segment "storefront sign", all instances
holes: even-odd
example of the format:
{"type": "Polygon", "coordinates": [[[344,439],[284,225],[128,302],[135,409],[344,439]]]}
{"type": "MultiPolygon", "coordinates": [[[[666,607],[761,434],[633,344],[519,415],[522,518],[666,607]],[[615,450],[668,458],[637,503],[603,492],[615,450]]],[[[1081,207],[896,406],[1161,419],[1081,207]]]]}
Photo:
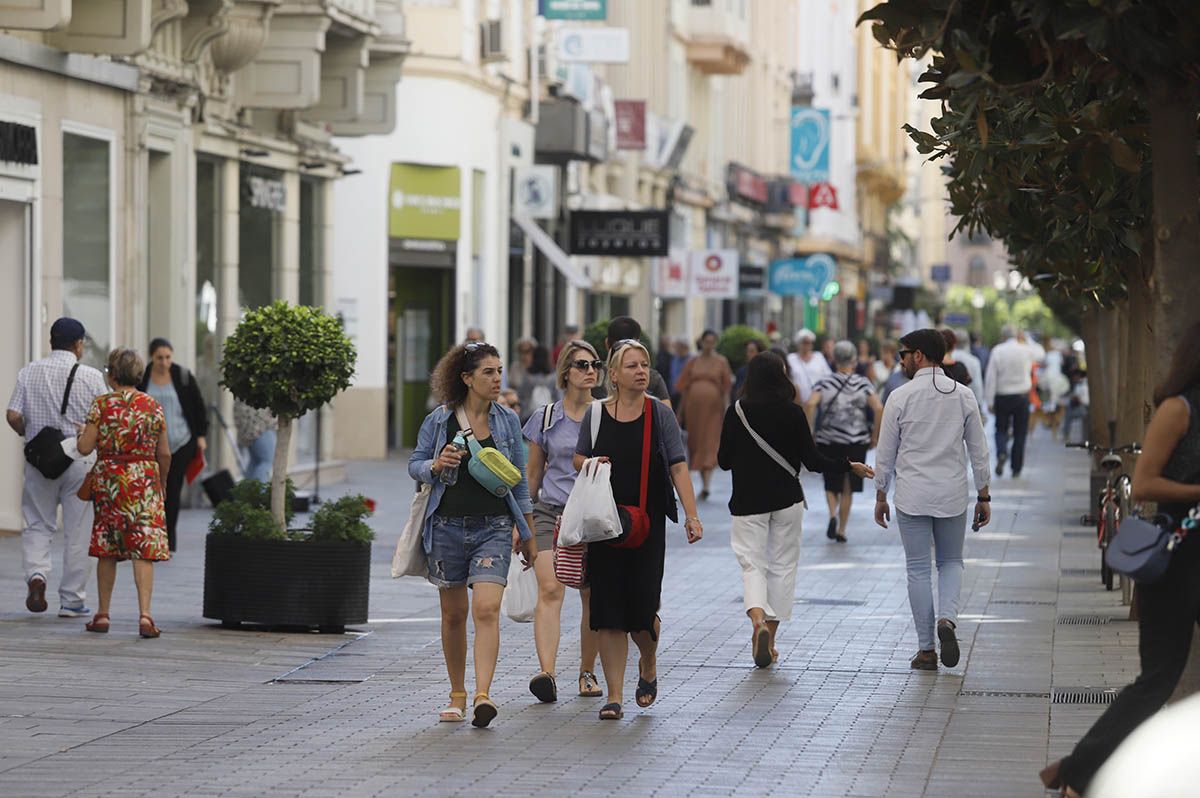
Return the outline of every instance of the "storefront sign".
{"type": "Polygon", "coordinates": [[[778,260],[770,264],[769,277],[769,291],[782,296],[805,296],[811,298],[820,297],[829,283],[834,278],[836,270],[836,262],[832,255],[820,253],[804,257],[778,260]]]}
{"type": "Polygon", "coordinates": [[[791,176],[800,182],[809,183],[827,182],[829,178],[830,114],[829,109],[818,109],[805,106],[793,106],[791,114],[791,176]]]}
{"type": "Polygon", "coordinates": [[[766,270],[763,266],[747,265],[740,266],[739,275],[739,293],[745,297],[759,297],[765,292],[766,270]]]}
{"type": "Polygon", "coordinates": [[[556,33],[557,57],[561,62],[568,63],[575,62],[624,64],[629,62],[630,54],[630,43],[629,32],[627,28],[595,27],[593,28],[562,28],[556,33]]]}
{"type": "Polygon", "coordinates": [[[525,216],[534,219],[553,219],[557,217],[558,204],[557,193],[557,168],[551,165],[522,166],[515,170],[514,179],[513,214],[525,216]]]}
{"type": "Polygon", "coordinates": [[[809,192],[808,205],[809,209],[828,208],[832,210],[838,210],[839,207],[836,189],[829,183],[823,182],[810,185],[809,192]]]}
{"type": "Polygon", "coordinates": [[[460,170],[456,167],[433,166],[392,163],[389,193],[389,238],[456,240],[460,234],[461,185],[460,170]]]}
{"type": "Polygon", "coordinates": [[[249,175],[246,179],[247,200],[250,207],[267,210],[277,213],[284,212],[286,205],[286,189],[282,180],[254,175],[249,175]]]}
{"type": "Polygon", "coordinates": [[[739,165],[731,163],[728,168],[728,184],[727,189],[732,196],[737,199],[761,205],[765,205],[768,199],[768,185],[767,180],[756,172],[739,165]]]}
{"type": "Polygon", "coordinates": [[[738,297],[739,281],[739,257],[737,249],[696,250],[690,253],[689,274],[690,295],[710,299],[732,299],[738,297]]]}
{"type": "Polygon", "coordinates": [[[577,20],[602,21],[606,19],[607,0],[539,0],[539,14],[547,19],[558,20],[577,20]]]}
{"type": "Polygon", "coordinates": [[[574,211],[570,218],[570,254],[581,255],[646,257],[668,255],[669,235],[669,211],[574,211]]]}
{"type": "Polygon", "coordinates": [[[949,283],[951,279],[951,268],[949,263],[942,263],[940,264],[933,264],[931,267],[931,278],[933,282],[940,283],[949,283]]]}
{"type": "Polygon", "coordinates": [[[34,127],[10,122],[0,122],[0,161],[29,165],[34,165],[38,164],[37,141],[37,132],[34,127]]]}
{"type": "Polygon", "coordinates": [[[655,295],[664,299],[673,299],[686,298],[688,294],[688,254],[686,250],[678,248],[671,248],[667,257],[657,259],[654,270],[655,280],[653,288],[655,295]]]}
{"type": "Polygon", "coordinates": [[[645,150],[647,145],[646,128],[646,102],[641,100],[615,100],[615,105],[617,150],[645,150]]]}

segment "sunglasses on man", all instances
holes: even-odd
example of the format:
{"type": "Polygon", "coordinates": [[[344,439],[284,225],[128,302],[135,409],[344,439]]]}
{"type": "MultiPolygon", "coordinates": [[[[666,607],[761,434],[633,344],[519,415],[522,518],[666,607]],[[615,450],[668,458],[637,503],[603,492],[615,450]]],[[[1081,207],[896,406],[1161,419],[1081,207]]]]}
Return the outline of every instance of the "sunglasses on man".
{"type": "Polygon", "coordinates": [[[902,349],[897,352],[897,356],[901,359],[907,355],[913,354],[918,350],[908,349],[902,349]]]}

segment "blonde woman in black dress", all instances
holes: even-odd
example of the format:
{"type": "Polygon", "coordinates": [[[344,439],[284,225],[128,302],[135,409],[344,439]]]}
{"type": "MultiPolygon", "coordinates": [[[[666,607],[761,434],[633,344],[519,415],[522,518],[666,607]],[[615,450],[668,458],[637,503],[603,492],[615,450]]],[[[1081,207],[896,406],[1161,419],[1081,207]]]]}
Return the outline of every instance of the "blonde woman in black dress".
{"type": "Polygon", "coordinates": [[[650,530],[646,541],[638,548],[617,548],[606,542],[588,545],[588,576],[591,588],[590,605],[591,628],[598,632],[600,657],[607,687],[607,703],[599,712],[601,720],[622,718],[623,686],[630,637],[640,651],[636,703],[646,709],[657,697],[657,647],[660,630],[659,611],[665,552],[665,518],[678,521],[675,492],[685,508],[685,530],[689,544],[701,540],[703,529],[697,514],[695,497],[676,418],[669,408],[646,395],[650,374],[650,354],[640,342],[632,339],[615,342],[608,356],[609,398],[599,405],[593,404],[584,415],[574,462],[578,471],[587,457],[604,457],[612,464],[611,484],[617,505],[637,506],[640,496],[645,411],[652,413],[647,499],[650,530]],[[592,413],[603,412],[596,440],[592,439],[592,413]]]}

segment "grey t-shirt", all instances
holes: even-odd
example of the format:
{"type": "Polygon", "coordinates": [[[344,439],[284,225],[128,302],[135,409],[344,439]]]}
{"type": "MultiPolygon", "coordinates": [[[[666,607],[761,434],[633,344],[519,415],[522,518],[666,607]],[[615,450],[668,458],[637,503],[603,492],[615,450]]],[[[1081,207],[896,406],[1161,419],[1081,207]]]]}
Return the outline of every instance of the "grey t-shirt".
{"type": "MultiPolygon", "coordinates": [[[[670,394],[668,388],[664,379],[656,369],[651,368],[647,390],[647,394],[665,402],[670,402],[670,394]]],[[[599,384],[593,388],[592,393],[593,398],[598,399],[604,399],[608,397],[608,391],[606,385],[599,384]]]]}

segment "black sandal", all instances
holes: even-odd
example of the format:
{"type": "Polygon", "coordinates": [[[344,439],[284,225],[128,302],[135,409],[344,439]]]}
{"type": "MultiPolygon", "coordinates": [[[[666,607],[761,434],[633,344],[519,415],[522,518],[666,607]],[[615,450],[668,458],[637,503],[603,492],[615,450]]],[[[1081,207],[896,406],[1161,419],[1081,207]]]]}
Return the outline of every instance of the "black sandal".
{"type": "Polygon", "coordinates": [[[657,695],[657,677],[651,681],[647,681],[639,675],[638,684],[635,694],[635,699],[639,707],[646,708],[652,706],[656,699],[657,695]],[[642,699],[648,697],[649,701],[644,704],[642,699]]]}
{"type": "Polygon", "coordinates": [[[556,683],[552,675],[545,672],[541,672],[531,679],[529,686],[530,691],[540,702],[547,703],[557,702],[557,692],[556,683]]]}
{"type": "Polygon", "coordinates": [[[623,711],[620,704],[615,702],[607,704],[599,710],[599,720],[615,720],[623,718],[623,711]]]}

